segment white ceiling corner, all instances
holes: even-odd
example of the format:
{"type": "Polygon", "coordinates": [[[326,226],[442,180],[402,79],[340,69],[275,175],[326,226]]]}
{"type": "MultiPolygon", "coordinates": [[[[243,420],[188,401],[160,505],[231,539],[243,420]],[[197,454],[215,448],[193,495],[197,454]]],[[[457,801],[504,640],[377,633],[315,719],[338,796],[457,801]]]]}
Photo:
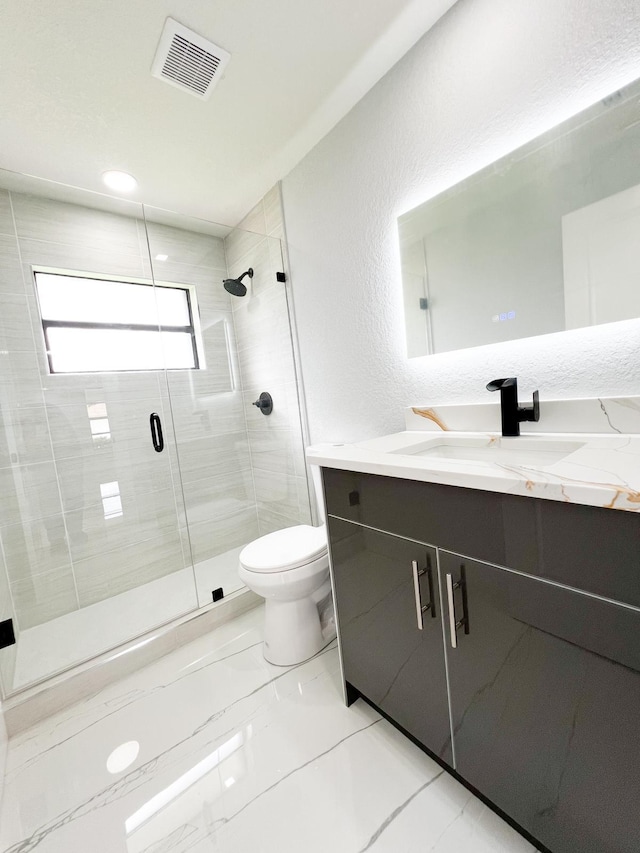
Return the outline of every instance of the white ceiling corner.
{"type": "Polygon", "coordinates": [[[115,0],[97,5],[94,0],[59,0],[48,5],[29,0],[2,0],[0,24],[0,167],[104,193],[99,175],[107,169],[122,169],[135,175],[140,185],[134,198],[160,208],[233,225],[312,148],[456,1],[450,0],[304,0],[218,0],[213,4],[200,0],[115,0]],[[151,66],[165,21],[170,16],[231,53],[231,60],[209,101],[203,101],[151,77],[151,66]]]}

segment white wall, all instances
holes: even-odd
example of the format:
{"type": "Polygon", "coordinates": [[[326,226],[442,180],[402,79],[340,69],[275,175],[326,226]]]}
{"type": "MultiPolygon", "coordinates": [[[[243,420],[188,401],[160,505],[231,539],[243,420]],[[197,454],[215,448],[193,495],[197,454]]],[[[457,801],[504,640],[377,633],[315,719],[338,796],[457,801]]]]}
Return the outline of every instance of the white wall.
{"type": "Polygon", "coordinates": [[[312,441],[353,440],[403,429],[402,410],[406,405],[487,400],[486,382],[497,376],[518,375],[523,396],[538,386],[542,399],[640,392],[640,320],[410,360],[406,358],[396,217],[640,75],[640,3],[636,0],[461,0],[283,180],[283,195],[302,362],[312,441]]]}

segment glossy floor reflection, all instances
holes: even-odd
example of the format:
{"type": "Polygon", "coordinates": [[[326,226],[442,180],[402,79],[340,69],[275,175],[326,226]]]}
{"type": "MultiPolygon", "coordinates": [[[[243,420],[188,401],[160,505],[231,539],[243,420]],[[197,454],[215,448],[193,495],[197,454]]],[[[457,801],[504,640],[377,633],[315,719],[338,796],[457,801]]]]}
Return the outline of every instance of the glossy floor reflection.
{"type": "Polygon", "coordinates": [[[4,853],[214,853],[275,853],[325,851],[340,853],[419,851],[442,853],[522,853],[534,849],[362,701],[346,709],[341,697],[336,643],[308,662],[285,670],[265,663],[261,648],[262,608],[257,608],[10,741],[5,794],[0,817],[0,850],[4,853]]]}

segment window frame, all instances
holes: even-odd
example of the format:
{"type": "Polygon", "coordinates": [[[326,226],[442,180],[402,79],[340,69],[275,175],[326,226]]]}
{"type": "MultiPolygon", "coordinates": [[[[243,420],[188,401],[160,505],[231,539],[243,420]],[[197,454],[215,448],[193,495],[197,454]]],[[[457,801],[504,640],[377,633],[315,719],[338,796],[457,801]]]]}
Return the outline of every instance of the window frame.
{"type": "Polygon", "coordinates": [[[113,373],[148,373],[160,370],[173,371],[200,370],[205,369],[205,363],[196,288],[193,284],[160,281],[129,276],[121,276],[33,265],[32,272],[40,325],[43,335],[49,375],[54,376],[113,373]],[[136,286],[159,287],[185,291],[190,325],[171,326],[159,324],[107,323],[45,319],[42,315],[37,280],[37,273],[92,280],[128,284],[136,286]],[[186,333],[190,334],[194,360],[194,367],[174,367],[140,368],[104,370],[70,371],[57,371],[53,369],[48,330],[50,328],[112,329],[119,330],[186,333]]]}

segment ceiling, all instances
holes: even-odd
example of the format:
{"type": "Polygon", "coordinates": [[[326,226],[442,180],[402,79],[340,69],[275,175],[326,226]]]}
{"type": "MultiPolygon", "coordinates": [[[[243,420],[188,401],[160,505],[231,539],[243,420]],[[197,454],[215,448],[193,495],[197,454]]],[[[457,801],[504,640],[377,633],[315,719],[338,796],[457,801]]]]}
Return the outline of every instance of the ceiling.
{"type": "Polygon", "coordinates": [[[121,169],[136,175],[139,185],[132,198],[160,207],[234,226],[277,180],[283,177],[353,106],[456,0],[169,0],[1,0],[0,23],[0,167],[104,193],[100,175],[106,169],[121,169]],[[150,76],[150,69],[166,17],[170,16],[231,53],[231,62],[206,102],[150,76]]]}

